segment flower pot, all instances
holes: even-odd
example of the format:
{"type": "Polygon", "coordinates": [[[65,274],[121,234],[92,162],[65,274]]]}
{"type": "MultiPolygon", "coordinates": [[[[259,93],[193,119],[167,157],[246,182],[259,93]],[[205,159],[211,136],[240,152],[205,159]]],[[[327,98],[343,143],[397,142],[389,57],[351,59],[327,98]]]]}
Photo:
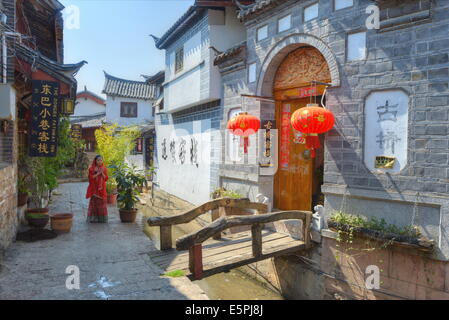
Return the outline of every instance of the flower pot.
{"type": "Polygon", "coordinates": [[[60,233],[67,233],[71,231],[73,220],[73,214],[69,213],[60,213],[62,214],[57,214],[51,215],[51,226],[52,230],[59,234],[60,233]]]}
{"type": "Polygon", "coordinates": [[[27,213],[26,218],[27,221],[30,226],[41,229],[45,227],[47,224],[49,220],[49,215],[47,214],[41,214],[31,213],[27,213]]]}
{"type": "Polygon", "coordinates": [[[42,215],[47,214],[48,216],[49,209],[47,208],[30,208],[26,210],[26,214],[44,214],[42,215]]]}
{"type": "Polygon", "coordinates": [[[116,193],[112,194],[108,194],[107,197],[107,203],[109,204],[116,205],[117,203],[117,198],[118,194],[116,193]]]}
{"type": "Polygon", "coordinates": [[[18,207],[19,207],[23,206],[27,204],[28,196],[28,194],[26,193],[18,193],[18,207]]]}
{"type": "Polygon", "coordinates": [[[121,222],[126,223],[130,223],[135,222],[135,221],[137,214],[138,209],[127,210],[123,209],[119,209],[120,217],[121,222]]]}

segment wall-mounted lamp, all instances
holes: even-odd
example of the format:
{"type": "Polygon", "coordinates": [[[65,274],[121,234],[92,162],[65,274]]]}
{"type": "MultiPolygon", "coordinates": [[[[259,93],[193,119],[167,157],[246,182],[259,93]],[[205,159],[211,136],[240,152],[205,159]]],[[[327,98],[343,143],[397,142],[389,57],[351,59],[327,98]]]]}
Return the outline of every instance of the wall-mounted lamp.
{"type": "Polygon", "coordinates": [[[73,99],[65,98],[62,101],[61,112],[62,114],[69,115],[73,115],[74,113],[75,108],[75,104],[73,99]]]}

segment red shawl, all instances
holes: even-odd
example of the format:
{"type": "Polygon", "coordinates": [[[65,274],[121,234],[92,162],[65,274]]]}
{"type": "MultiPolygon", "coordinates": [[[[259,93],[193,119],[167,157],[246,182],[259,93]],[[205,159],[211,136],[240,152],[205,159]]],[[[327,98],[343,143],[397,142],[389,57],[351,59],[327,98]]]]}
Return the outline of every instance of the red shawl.
{"type": "Polygon", "coordinates": [[[105,165],[104,164],[100,167],[97,167],[95,159],[89,168],[89,184],[86,195],[86,198],[90,198],[94,195],[96,195],[104,199],[108,198],[107,197],[106,184],[107,179],[108,181],[108,171],[105,165]],[[98,169],[102,168],[104,172],[105,176],[104,179],[102,175],[98,175],[97,177],[94,177],[95,174],[95,170],[98,168],[98,169]]]}

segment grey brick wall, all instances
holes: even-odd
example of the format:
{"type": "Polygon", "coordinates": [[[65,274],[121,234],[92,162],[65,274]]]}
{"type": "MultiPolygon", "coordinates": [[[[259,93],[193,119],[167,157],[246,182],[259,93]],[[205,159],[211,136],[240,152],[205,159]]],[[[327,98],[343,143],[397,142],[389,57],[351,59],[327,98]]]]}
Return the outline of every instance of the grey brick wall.
{"type": "MultiPolygon", "coordinates": [[[[283,42],[293,44],[295,39],[307,39],[307,44],[316,46],[328,60],[335,86],[327,90],[326,103],[336,116],[336,127],[326,135],[325,150],[325,170],[323,191],[331,201],[326,201],[327,214],[335,209],[336,198],[347,200],[347,204],[363,214],[381,216],[378,205],[371,205],[368,199],[385,201],[404,202],[403,213],[409,212],[410,204],[418,202],[423,206],[430,206],[438,208],[431,217],[423,218],[419,225],[423,228],[439,220],[441,229],[435,240],[442,241],[438,258],[449,259],[449,247],[444,226],[449,224],[449,39],[449,0],[423,0],[381,1],[381,30],[367,30],[365,24],[368,15],[365,11],[366,7],[375,3],[369,0],[354,0],[354,6],[334,12],[331,0],[319,0],[319,18],[305,23],[303,19],[304,7],[316,1],[297,1],[290,0],[269,11],[245,22],[247,29],[247,65],[256,62],[258,78],[256,83],[246,84],[246,69],[223,75],[224,95],[224,120],[230,108],[239,106],[241,93],[271,95],[272,77],[277,69],[270,66],[280,62],[283,58],[276,50],[283,42]],[[408,164],[399,174],[385,174],[371,173],[366,167],[363,160],[364,142],[364,116],[365,100],[370,92],[387,89],[399,89],[408,93],[409,102],[408,164]],[[367,59],[360,61],[347,62],[347,35],[359,31],[367,31],[367,59]],[[292,29],[277,34],[277,19],[292,13],[292,29]],[[256,43],[257,28],[268,23],[268,38],[256,43]],[[357,201],[360,197],[366,198],[365,207],[357,201]]],[[[258,166],[244,165],[222,165],[223,179],[248,179],[250,172],[258,173],[258,166]]],[[[268,196],[270,187],[264,176],[264,187],[259,186],[268,196]]],[[[253,187],[253,182],[248,182],[248,188],[253,187]]],[[[255,180],[260,184],[262,176],[255,180]]]]}

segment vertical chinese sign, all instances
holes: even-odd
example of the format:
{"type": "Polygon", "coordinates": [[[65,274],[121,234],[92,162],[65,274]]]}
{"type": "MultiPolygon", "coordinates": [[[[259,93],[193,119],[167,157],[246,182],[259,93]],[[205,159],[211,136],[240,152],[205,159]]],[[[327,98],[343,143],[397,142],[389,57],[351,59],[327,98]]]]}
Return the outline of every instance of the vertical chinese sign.
{"type": "Polygon", "coordinates": [[[291,108],[290,104],[283,104],[281,114],[281,120],[280,118],[281,123],[280,144],[280,169],[287,169],[289,165],[290,151],[289,147],[291,134],[290,122],[291,116],[291,108]]]}
{"type": "Polygon", "coordinates": [[[77,140],[81,140],[82,136],[82,125],[78,124],[73,124],[71,127],[71,135],[72,139],[77,140]]]}
{"type": "Polygon", "coordinates": [[[57,151],[58,115],[59,91],[59,84],[56,82],[36,80],[32,80],[32,104],[29,140],[29,157],[55,157],[57,151]]]}

